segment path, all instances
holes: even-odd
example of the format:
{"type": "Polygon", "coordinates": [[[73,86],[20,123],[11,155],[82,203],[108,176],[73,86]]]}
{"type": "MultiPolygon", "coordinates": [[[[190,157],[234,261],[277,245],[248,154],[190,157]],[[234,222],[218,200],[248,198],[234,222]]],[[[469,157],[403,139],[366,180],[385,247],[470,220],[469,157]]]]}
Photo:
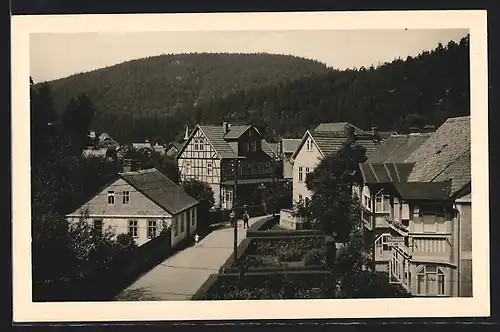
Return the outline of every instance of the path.
{"type": "MultiPolygon", "coordinates": [[[[189,300],[208,278],[212,274],[216,274],[220,268],[231,255],[233,253],[234,235],[234,230],[231,226],[215,230],[202,239],[197,247],[190,247],[173,255],[142,276],[134,283],[115,298],[116,301],[159,301],[182,300],[189,300]]],[[[244,229],[242,220],[239,220],[238,227],[238,246],[246,236],[246,229],[244,229]]],[[[250,225],[266,216],[250,218],[249,222],[250,225]]]]}

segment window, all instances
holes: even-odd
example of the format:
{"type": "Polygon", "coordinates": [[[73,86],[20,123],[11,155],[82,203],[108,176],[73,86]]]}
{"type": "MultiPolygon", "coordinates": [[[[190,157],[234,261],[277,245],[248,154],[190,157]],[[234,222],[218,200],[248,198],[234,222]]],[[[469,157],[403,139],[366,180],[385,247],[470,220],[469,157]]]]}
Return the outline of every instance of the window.
{"type": "Polygon", "coordinates": [[[310,138],[308,138],[306,142],[306,150],[308,151],[312,151],[312,142],[310,138]]]}
{"type": "Polygon", "coordinates": [[[263,174],[263,162],[258,162],[257,170],[257,174],[263,174]]]}
{"type": "Polygon", "coordinates": [[[94,220],[93,223],[93,228],[95,233],[98,234],[102,234],[103,226],[103,221],[101,220],[94,220]]]}
{"type": "Polygon", "coordinates": [[[389,245],[389,241],[388,241],[391,236],[390,234],[383,234],[375,241],[375,245],[380,248],[382,248],[383,251],[389,251],[391,250],[391,246],[389,245]]]}
{"type": "Polygon", "coordinates": [[[268,161],[266,162],[265,163],[265,171],[266,169],[265,173],[269,174],[272,173],[271,167],[271,163],[268,161]]]}
{"type": "Polygon", "coordinates": [[[303,182],[303,168],[304,167],[300,166],[298,168],[298,182],[303,182]]]}
{"type": "Polygon", "coordinates": [[[390,197],[388,194],[378,193],[375,198],[376,199],[375,206],[375,212],[386,212],[386,213],[390,211],[390,197]]]}
{"type": "Polygon", "coordinates": [[[147,236],[149,239],[153,238],[157,236],[157,222],[155,221],[148,221],[148,227],[147,236]]]}
{"type": "Polygon", "coordinates": [[[364,196],[364,203],[365,207],[368,207],[366,208],[371,209],[371,198],[369,196],[365,195],[364,196]]]}
{"type": "Polygon", "coordinates": [[[114,196],[114,194],[115,196],[114,191],[108,191],[108,204],[114,204],[115,200],[114,198],[115,198],[114,196]]]}
{"type": "Polygon", "coordinates": [[[184,231],[185,217],[186,217],[185,213],[182,213],[181,216],[180,231],[182,234],[184,231]]]}
{"type": "Polygon", "coordinates": [[[190,210],[188,211],[190,218],[192,227],[193,226],[195,225],[195,217],[194,210],[190,210]]]}
{"type": "Polygon", "coordinates": [[[194,139],[194,149],[195,151],[199,150],[199,148],[198,139],[194,139]]]}
{"type": "Polygon", "coordinates": [[[204,149],[204,143],[205,143],[203,138],[200,138],[199,141],[199,150],[203,151],[204,149]]]}
{"type": "Polygon", "coordinates": [[[185,164],[186,173],[188,176],[191,172],[191,163],[188,161],[186,161],[185,164]]]}
{"type": "Polygon", "coordinates": [[[249,175],[253,175],[254,167],[254,162],[248,162],[247,167],[247,174],[249,175]]]}
{"type": "Polygon", "coordinates": [[[421,295],[445,295],[445,274],[443,270],[435,265],[424,265],[417,273],[417,293],[421,295]]]}
{"type": "Polygon", "coordinates": [[[207,175],[211,175],[212,173],[212,163],[207,163],[207,175]]]}
{"type": "Polygon", "coordinates": [[[251,151],[256,151],[257,149],[257,145],[256,141],[252,141],[251,144],[251,151]]]}
{"type": "Polygon", "coordinates": [[[302,202],[303,201],[303,197],[300,193],[298,196],[299,200],[299,202],[302,202]]]}
{"type": "Polygon", "coordinates": [[[443,209],[435,207],[422,207],[419,212],[419,216],[421,221],[421,226],[420,224],[421,230],[425,233],[442,233],[446,232],[446,219],[445,214],[443,209]]]}
{"type": "Polygon", "coordinates": [[[128,231],[128,232],[133,238],[137,238],[138,236],[138,224],[137,220],[129,220],[128,231]]]}
{"type": "Polygon", "coordinates": [[[130,200],[130,195],[129,191],[123,191],[122,196],[123,200],[123,204],[129,204],[130,200]]]}
{"type": "Polygon", "coordinates": [[[253,131],[251,130],[248,131],[248,136],[251,136],[249,137],[253,136],[253,131]]]}

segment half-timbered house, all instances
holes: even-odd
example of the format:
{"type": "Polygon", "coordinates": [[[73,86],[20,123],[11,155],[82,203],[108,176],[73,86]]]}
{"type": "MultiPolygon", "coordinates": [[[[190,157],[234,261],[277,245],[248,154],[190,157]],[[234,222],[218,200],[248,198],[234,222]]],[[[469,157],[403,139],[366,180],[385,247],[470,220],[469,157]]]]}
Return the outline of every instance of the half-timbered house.
{"type": "Polygon", "coordinates": [[[208,183],[212,188],[215,194],[215,206],[224,209],[231,209],[234,203],[235,189],[238,201],[242,204],[254,205],[262,203],[262,192],[268,184],[277,179],[273,166],[273,158],[277,158],[277,153],[263,137],[256,127],[249,125],[232,125],[225,122],[221,125],[199,125],[194,129],[177,155],[177,160],[182,180],[196,179],[208,183]]]}

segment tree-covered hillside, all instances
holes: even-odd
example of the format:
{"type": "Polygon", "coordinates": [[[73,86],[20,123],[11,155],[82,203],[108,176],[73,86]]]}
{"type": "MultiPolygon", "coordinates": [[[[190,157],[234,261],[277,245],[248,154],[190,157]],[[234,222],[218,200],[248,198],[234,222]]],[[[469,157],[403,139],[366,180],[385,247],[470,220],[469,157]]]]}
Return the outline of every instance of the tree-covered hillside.
{"type": "Polygon", "coordinates": [[[326,74],[319,74],[289,83],[238,92],[224,99],[199,105],[197,113],[202,113],[204,121],[208,123],[219,123],[224,119],[232,123],[253,123],[258,125],[270,136],[290,136],[301,137],[305,130],[322,122],[348,121],[368,131],[374,125],[381,129],[405,131],[411,126],[421,127],[427,124],[440,125],[449,117],[470,114],[469,105],[469,44],[467,36],[458,43],[451,42],[444,46],[440,44],[430,52],[426,51],[415,57],[394,60],[377,68],[361,68],[356,70],[332,71],[326,74]]]}
{"type": "Polygon", "coordinates": [[[137,60],[51,82],[57,109],[62,109],[71,96],[86,92],[95,106],[96,112],[92,128],[99,132],[105,131],[121,142],[159,139],[169,141],[182,135],[186,123],[192,128],[196,123],[217,124],[227,121],[234,123],[251,123],[259,126],[269,140],[284,137],[301,137],[305,131],[321,122],[348,121],[366,130],[376,125],[381,129],[407,130],[409,126],[431,124],[438,126],[448,117],[470,114],[469,105],[469,42],[466,36],[458,43],[439,44],[434,50],[424,52],[417,56],[394,60],[378,67],[362,68],[343,71],[329,69],[324,64],[296,57],[264,54],[193,54],[167,55],[137,60]]]}
{"type": "Polygon", "coordinates": [[[290,81],[317,73],[324,73],[328,71],[327,66],[319,62],[292,56],[265,54],[224,54],[202,53],[198,54],[183,54],[155,56],[126,62],[109,67],[75,75],[50,82],[54,96],[56,110],[62,110],[69,98],[85,92],[93,101],[100,114],[133,114],[137,116],[171,115],[190,106],[225,97],[234,92],[290,81]]]}

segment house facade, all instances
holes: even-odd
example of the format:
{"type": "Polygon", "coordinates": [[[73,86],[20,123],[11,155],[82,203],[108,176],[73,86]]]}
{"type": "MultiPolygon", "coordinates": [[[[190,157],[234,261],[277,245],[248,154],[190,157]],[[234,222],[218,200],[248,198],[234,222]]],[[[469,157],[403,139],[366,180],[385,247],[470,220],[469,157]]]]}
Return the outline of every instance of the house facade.
{"type": "Polygon", "coordinates": [[[363,186],[358,188],[362,207],[362,216],[367,232],[366,240],[377,270],[388,271],[392,283],[399,283],[415,296],[472,297],[471,207],[470,190],[471,175],[470,168],[470,117],[459,117],[449,119],[433,133],[391,138],[367,162],[359,165],[363,178],[363,186]]]}
{"type": "Polygon", "coordinates": [[[241,204],[254,205],[262,203],[264,190],[271,182],[279,180],[273,167],[277,153],[263,137],[256,127],[249,125],[233,125],[225,122],[221,125],[199,125],[194,129],[177,155],[177,161],[182,180],[196,179],[208,183],[212,188],[215,194],[215,206],[225,209],[231,209],[235,203],[235,188],[238,200],[241,204]],[[237,188],[236,185],[236,174],[237,176],[237,188]]]}
{"type": "Polygon", "coordinates": [[[130,233],[139,246],[158,236],[164,227],[171,227],[171,243],[173,247],[184,239],[193,235],[197,227],[197,201],[185,193],[182,188],[173,182],[167,177],[154,168],[135,172],[128,172],[120,173],[117,179],[108,185],[83,205],[72,213],[66,216],[69,222],[77,222],[83,218],[93,225],[98,232],[109,228],[117,235],[124,233],[130,233]]]}
{"type": "Polygon", "coordinates": [[[299,145],[291,157],[293,164],[293,198],[296,202],[310,198],[312,194],[306,187],[306,177],[308,173],[311,173],[323,158],[340,150],[343,144],[348,140],[355,142],[366,148],[366,152],[368,156],[380,146],[381,142],[376,133],[370,132],[365,132],[349,123],[342,122],[338,123],[321,123],[318,127],[311,131],[306,131],[299,145]]]}
{"type": "MultiPolygon", "coordinates": [[[[307,188],[306,183],[307,174],[311,173],[323,158],[340,150],[347,141],[362,145],[366,150],[368,156],[381,145],[382,139],[376,130],[372,132],[366,132],[346,122],[340,122],[336,123],[323,123],[319,125],[313,130],[306,132],[290,158],[293,165],[292,170],[293,202],[306,201],[311,198],[312,194],[307,188]]],[[[292,209],[282,209],[280,213],[280,225],[286,228],[293,229],[299,229],[303,227],[301,220],[295,216],[292,209]]]]}

